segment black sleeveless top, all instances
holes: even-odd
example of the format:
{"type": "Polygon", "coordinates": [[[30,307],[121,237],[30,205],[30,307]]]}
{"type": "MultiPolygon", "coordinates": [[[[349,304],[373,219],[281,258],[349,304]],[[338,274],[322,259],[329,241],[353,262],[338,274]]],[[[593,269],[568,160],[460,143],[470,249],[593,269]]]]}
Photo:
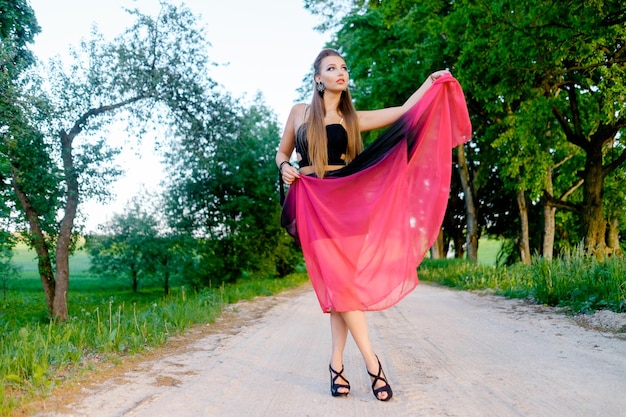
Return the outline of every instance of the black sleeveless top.
{"type": "MultiPolygon", "coordinates": [[[[328,152],[328,165],[345,165],[345,159],[347,151],[348,140],[346,131],[341,124],[328,124],[326,128],[328,152]]],[[[306,124],[302,124],[299,128],[296,135],[296,151],[299,156],[299,167],[311,166],[310,157],[308,151],[308,142],[306,132],[306,124]]]]}

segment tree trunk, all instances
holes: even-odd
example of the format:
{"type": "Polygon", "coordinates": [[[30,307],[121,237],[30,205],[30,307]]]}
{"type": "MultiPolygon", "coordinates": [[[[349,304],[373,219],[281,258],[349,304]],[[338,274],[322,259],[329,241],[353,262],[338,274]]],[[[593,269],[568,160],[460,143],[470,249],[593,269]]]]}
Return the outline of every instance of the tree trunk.
{"type": "Polygon", "coordinates": [[[23,209],[28,221],[30,229],[30,245],[34,248],[37,255],[38,263],[38,269],[45,295],[49,314],[52,317],[56,286],[49,250],[41,226],[38,215],[31,203],[29,198],[22,190],[17,177],[17,173],[13,169],[12,176],[12,184],[19,202],[23,209]]]}
{"type": "Polygon", "coordinates": [[[547,203],[544,206],[544,226],[543,243],[542,254],[544,259],[549,260],[553,260],[554,250],[554,245],[556,226],[555,213],[556,215],[556,208],[547,203]]]}
{"type": "Polygon", "coordinates": [[[138,272],[135,267],[131,268],[131,269],[132,289],[134,293],[137,293],[138,291],[138,283],[139,279],[138,276],[138,272]]]}
{"type": "Polygon", "coordinates": [[[56,248],[56,289],[52,314],[55,319],[59,321],[65,321],[68,317],[68,307],[67,296],[69,289],[69,254],[72,237],[73,227],[79,200],[79,192],[78,177],[73,163],[72,148],[72,143],[75,133],[71,132],[67,134],[63,130],[61,133],[62,157],[66,187],[66,200],[64,214],[59,231],[56,248]]]}
{"type": "Polygon", "coordinates": [[[169,295],[169,280],[170,274],[169,270],[166,270],[164,274],[164,292],[166,296],[169,295]]]}
{"type": "Polygon", "coordinates": [[[568,95],[572,116],[566,118],[559,109],[554,107],[553,112],[564,131],[569,142],[585,151],[585,164],[583,174],[583,198],[581,206],[581,220],[585,249],[587,254],[596,256],[601,259],[606,255],[606,224],[603,211],[603,188],[606,175],[619,167],[626,161],[626,151],[622,150],[620,155],[603,167],[605,146],[611,143],[619,132],[620,124],[608,125],[601,123],[590,137],[585,137],[580,108],[576,89],[566,84],[564,88],[568,95]]]}
{"type": "Polygon", "coordinates": [[[443,229],[441,229],[437,238],[430,250],[432,259],[442,259],[446,258],[446,252],[444,246],[444,242],[443,229]]]}
{"type": "Polygon", "coordinates": [[[529,236],[529,232],[528,211],[526,202],[525,193],[523,190],[517,190],[517,200],[520,217],[520,222],[521,226],[519,244],[520,255],[522,263],[530,266],[531,260],[530,253],[529,236]]]}
{"type": "MultiPolygon", "coordinates": [[[[461,212],[465,212],[465,203],[456,195],[451,195],[449,199],[442,226],[443,232],[443,247],[444,255],[446,259],[450,250],[454,253],[454,258],[463,258],[464,254],[465,233],[464,233],[466,222],[465,220],[457,225],[457,219],[453,212],[456,210],[460,210],[461,212]],[[454,208],[455,203],[462,207],[458,209],[454,208]]],[[[453,176],[454,179],[458,180],[458,176],[453,176]]]]}
{"type": "Polygon", "coordinates": [[[29,198],[20,186],[17,172],[13,168],[12,177],[13,187],[28,221],[30,229],[30,242],[37,254],[39,274],[45,294],[50,317],[58,321],[65,321],[68,317],[67,295],[69,288],[69,252],[72,236],[73,225],[78,205],[79,193],[78,178],[73,164],[72,151],[72,139],[78,132],[67,134],[62,130],[61,134],[62,156],[66,185],[66,202],[64,214],[56,241],[55,262],[55,274],[53,271],[49,248],[39,219],[39,214],[31,203],[29,198]]]}
{"type": "Polygon", "coordinates": [[[467,164],[464,145],[457,145],[457,152],[458,170],[464,195],[466,206],[467,228],[467,236],[466,240],[467,246],[467,255],[470,260],[476,263],[478,259],[477,253],[478,249],[478,222],[475,203],[474,202],[474,193],[471,184],[469,170],[467,164]]]}
{"type": "Polygon", "coordinates": [[[463,239],[463,236],[458,235],[453,238],[455,253],[455,258],[460,259],[464,258],[465,256],[465,239],[463,239]]]}
{"type": "Polygon", "coordinates": [[[612,218],[608,223],[607,243],[608,243],[610,253],[614,256],[621,256],[623,255],[619,239],[619,220],[616,218],[612,218]]]}
{"type": "MultiPolygon", "coordinates": [[[[549,203],[548,199],[545,199],[543,214],[544,220],[543,242],[542,253],[543,258],[549,261],[553,259],[556,223],[555,218],[556,208],[549,203]]],[[[553,198],[554,190],[553,192],[552,169],[548,169],[545,188],[544,192],[549,196],[553,198]]]]}
{"type": "Polygon", "coordinates": [[[587,157],[584,174],[583,195],[583,208],[581,217],[581,221],[583,228],[585,248],[588,254],[594,255],[601,259],[606,255],[606,222],[604,218],[602,196],[604,179],[604,175],[602,163],[602,148],[595,146],[590,148],[587,157]]]}

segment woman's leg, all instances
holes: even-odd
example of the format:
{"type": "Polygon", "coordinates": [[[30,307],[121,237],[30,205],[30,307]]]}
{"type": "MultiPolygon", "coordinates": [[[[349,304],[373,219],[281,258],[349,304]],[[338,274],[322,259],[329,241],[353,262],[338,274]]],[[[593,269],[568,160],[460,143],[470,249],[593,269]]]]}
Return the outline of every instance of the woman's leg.
{"type": "MultiPolygon", "coordinates": [[[[379,364],[378,359],[373,350],[369,335],[366,317],[364,311],[353,311],[349,312],[343,312],[340,314],[345,325],[350,332],[362,355],[368,372],[377,375],[379,370],[379,364]]],[[[386,385],[384,381],[378,380],[374,387],[376,389],[386,385]]],[[[385,400],[388,395],[385,391],[378,394],[378,399],[385,400]]]]}
{"type": "MultiPolygon", "coordinates": [[[[330,365],[336,372],[340,372],[343,368],[343,354],[347,339],[348,328],[342,317],[341,313],[331,312],[330,315],[331,328],[332,344],[332,351],[330,365]]],[[[335,383],[344,384],[349,382],[342,377],[339,377],[335,383]]],[[[338,389],[338,393],[345,393],[349,392],[349,388],[342,387],[338,389]]]]}
{"type": "Polygon", "coordinates": [[[343,354],[347,339],[348,328],[343,318],[341,313],[331,312],[330,315],[331,326],[332,344],[331,366],[339,371],[343,365],[343,354]]]}

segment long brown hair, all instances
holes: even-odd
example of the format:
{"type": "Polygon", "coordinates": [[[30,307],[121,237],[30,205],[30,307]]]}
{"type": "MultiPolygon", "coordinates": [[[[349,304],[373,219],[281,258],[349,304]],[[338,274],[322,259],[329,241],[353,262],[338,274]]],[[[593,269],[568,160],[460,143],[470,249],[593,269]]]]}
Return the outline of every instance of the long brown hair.
{"type": "MultiPolygon", "coordinates": [[[[322,94],[317,91],[314,80],[314,89],[312,100],[310,107],[311,112],[307,124],[307,133],[309,157],[317,177],[323,178],[325,173],[325,167],[328,163],[327,135],[324,120],[326,113],[322,94]]],[[[362,150],[362,142],[358,122],[358,118],[348,88],[342,92],[337,111],[343,118],[343,123],[347,133],[348,143],[346,157],[347,164],[362,150]]],[[[324,49],[318,55],[314,62],[314,77],[320,74],[322,61],[325,58],[329,56],[337,56],[343,59],[339,53],[333,49],[324,49]]]]}

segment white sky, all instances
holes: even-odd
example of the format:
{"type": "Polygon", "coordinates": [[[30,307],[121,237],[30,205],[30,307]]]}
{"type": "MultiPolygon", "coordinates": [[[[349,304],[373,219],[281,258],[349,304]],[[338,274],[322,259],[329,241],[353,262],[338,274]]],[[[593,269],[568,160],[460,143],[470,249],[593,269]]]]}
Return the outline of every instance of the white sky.
{"type": "MultiPolygon", "coordinates": [[[[206,26],[207,40],[212,44],[208,54],[212,61],[229,65],[215,68],[209,75],[234,96],[252,98],[258,92],[262,93],[268,106],[274,109],[282,125],[297,95],[296,90],[309,70],[315,57],[329,36],[313,30],[320,21],[304,9],[303,0],[185,0],[184,4],[196,14],[206,26]]],[[[159,9],[159,0],[29,0],[41,28],[32,49],[39,59],[45,60],[56,55],[64,56],[71,45],[77,45],[81,38],[88,38],[93,24],[109,39],[122,32],[133,21],[122,8],[138,8],[144,13],[155,16],[159,9]]],[[[134,152],[126,152],[119,161],[127,174],[112,186],[118,198],[106,206],[89,202],[82,203],[81,211],[88,214],[87,228],[91,231],[117,213],[122,211],[129,198],[145,189],[155,191],[162,176],[159,162],[151,150],[147,137],[139,158],[134,152]]],[[[173,4],[180,4],[180,0],[169,0],[173,4]]]]}

